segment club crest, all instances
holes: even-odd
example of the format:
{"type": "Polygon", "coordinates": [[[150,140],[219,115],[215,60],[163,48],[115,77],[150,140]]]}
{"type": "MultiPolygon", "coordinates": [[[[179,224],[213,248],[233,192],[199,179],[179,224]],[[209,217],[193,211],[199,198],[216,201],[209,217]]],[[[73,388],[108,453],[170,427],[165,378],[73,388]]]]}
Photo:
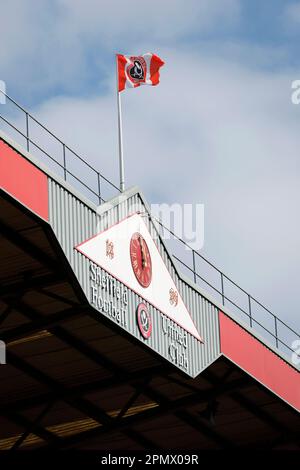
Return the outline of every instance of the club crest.
{"type": "Polygon", "coordinates": [[[147,339],[151,336],[152,328],[152,321],[151,316],[145,303],[140,303],[137,308],[137,321],[140,332],[145,339],[147,339]]]}
{"type": "Polygon", "coordinates": [[[143,57],[131,57],[132,64],[129,65],[128,70],[128,76],[133,83],[143,82],[145,81],[146,73],[146,63],[143,57]]]}

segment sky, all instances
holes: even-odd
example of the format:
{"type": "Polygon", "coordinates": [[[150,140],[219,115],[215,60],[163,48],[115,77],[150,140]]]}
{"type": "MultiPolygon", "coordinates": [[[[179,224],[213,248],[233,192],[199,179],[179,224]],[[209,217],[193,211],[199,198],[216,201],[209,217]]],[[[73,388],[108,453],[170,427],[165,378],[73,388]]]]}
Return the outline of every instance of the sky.
{"type": "Polygon", "coordinates": [[[300,78],[300,2],[285,0],[185,0],[144,1],[122,0],[11,0],[1,4],[1,16],[6,19],[1,26],[0,63],[0,79],[5,81],[7,92],[95,167],[114,182],[118,183],[118,164],[115,53],[131,54],[156,53],[165,61],[159,86],[126,90],[122,96],[124,146],[126,186],[138,185],[150,203],[205,204],[205,241],[201,253],[295,329],[300,330],[298,299],[300,281],[299,218],[300,196],[300,106],[291,103],[292,82],[300,78]]]}

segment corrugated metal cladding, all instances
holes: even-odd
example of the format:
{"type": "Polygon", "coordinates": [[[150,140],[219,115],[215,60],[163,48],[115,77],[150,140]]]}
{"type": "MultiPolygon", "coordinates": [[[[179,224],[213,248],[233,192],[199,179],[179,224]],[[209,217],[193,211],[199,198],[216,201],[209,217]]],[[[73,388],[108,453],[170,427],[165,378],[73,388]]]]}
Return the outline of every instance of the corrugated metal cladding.
{"type": "MultiPolygon", "coordinates": [[[[157,234],[154,224],[148,217],[148,213],[138,193],[128,197],[124,194],[119,204],[111,207],[101,216],[56,182],[49,178],[49,220],[58,239],[91,305],[129,332],[141,341],[192,377],[197,375],[220,355],[219,322],[218,309],[183,280],[178,278],[174,266],[168,253],[157,234]],[[146,340],[141,336],[136,319],[136,307],[143,299],[128,289],[128,301],[126,314],[122,313],[123,304],[117,298],[114,311],[104,311],[103,305],[108,303],[111,298],[106,290],[101,290],[101,300],[93,303],[90,261],[83,255],[74,249],[75,246],[137,211],[145,214],[145,222],[152,236],[155,240],[161,255],[174,280],[185,303],[192,316],[198,330],[204,341],[203,345],[189,334],[182,336],[184,332],[158,310],[148,304],[153,324],[151,337],[146,340]],[[115,315],[119,311],[122,315],[115,315]]],[[[116,280],[116,286],[121,286],[120,282],[116,280]]],[[[106,274],[101,268],[101,276],[106,274]]]]}

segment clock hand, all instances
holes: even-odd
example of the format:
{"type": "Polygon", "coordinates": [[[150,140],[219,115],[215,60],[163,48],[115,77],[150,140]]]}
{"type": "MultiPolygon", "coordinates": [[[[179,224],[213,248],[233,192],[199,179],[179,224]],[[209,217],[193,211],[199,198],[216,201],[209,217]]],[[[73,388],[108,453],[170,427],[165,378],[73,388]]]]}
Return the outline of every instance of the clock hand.
{"type": "Polygon", "coordinates": [[[141,250],[142,260],[142,267],[145,268],[147,266],[145,250],[144,244],[143,244],[141,236],[140,235],[139,240],[141,250]]]}

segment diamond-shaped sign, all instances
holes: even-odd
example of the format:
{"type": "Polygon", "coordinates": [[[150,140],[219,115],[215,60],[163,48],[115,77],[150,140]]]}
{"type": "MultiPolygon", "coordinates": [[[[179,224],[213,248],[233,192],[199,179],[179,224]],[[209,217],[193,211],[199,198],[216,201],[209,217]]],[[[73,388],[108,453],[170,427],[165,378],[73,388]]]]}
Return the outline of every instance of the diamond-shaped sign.
{"type": "Polygon", "coordinates": [[[198,340],[203,342],[174,282],[144,221],[140,214],[135,213],[86,241],[75,247],[80,252],[151,304],[198,340]]]}

